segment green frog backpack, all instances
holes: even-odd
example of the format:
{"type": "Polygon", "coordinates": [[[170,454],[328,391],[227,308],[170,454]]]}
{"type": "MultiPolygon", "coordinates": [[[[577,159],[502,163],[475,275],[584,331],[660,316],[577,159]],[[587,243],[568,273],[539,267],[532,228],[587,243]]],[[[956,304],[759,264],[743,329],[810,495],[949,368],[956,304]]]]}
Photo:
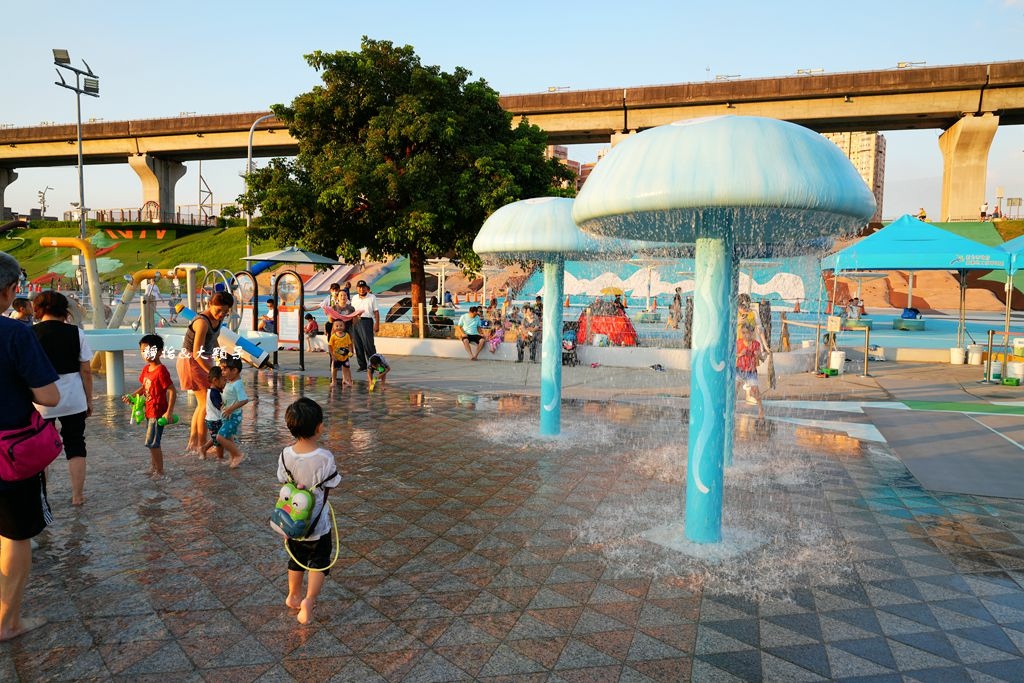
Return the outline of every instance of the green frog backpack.
{"type": "MultiPolygon", "coordinates": [[[[312,490],[298,487],[294,482],[294,478],[284,462],[284,451],[280,456],[280,463],[288,477],[288,481],[281,486],[275,508],[271,516],[271,522],[281,530],[289,539],[304,539],[311,529],[315,528],[320,516],[327,505],[327,496],[330,489],[323,487],[321,482],[314,486],[312,490]],[[324,502],[316,516],[310,519],[316,502],[315,489],[320,487],[324,492],[324,502]]],[[[332,472],[324,481],[328,481],[336,477],[336,472],[332,472]]]]}

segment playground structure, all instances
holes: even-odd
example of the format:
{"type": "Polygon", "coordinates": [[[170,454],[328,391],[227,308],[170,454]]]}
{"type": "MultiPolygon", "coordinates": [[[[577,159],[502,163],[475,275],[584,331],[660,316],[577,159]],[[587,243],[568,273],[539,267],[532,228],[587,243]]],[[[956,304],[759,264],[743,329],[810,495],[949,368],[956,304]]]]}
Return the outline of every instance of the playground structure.
{"type": "Polygon", "coordinates": [[[80,251],[79,258],[84,260],[86,275],[86,284],[92,309],[93,329],[104,329],[106,325],[102,300],[101,283],[96,262],[95,249],[91,243],[83,239],[68,237],[45,237],[40,239],[40,246],[75,248],[80,251]]]}
{"type": "MultiPolygon", "coordinates": [[[[39,240],[42,246],[78,249],[85,268],[93,324],[84,330],[90,346],[97,355],[92,368],[105,373],[107,394],[118,396],[124,393],[124,352],[138,352],[140,337],[156,332],[156,299],[146,298],[142,288],[143,282],[158,282],[162,279],[173,279],[175,293],[180,292],[180,277],[185,281],[184,303],[180,310],[201,311],[215,291],[230,291],[235,296],[235,305],[219,340],[228,349],[241,348],[245,357],[256,366],[265,362],[271,352],[277,352],[278,335],[257,331],[259,293],[257,280],[250,271],[231,272],[226,270],[210,269],[196,263],[184,263],[167,270],[144,269],[125,276],[126,286],[108,321],[101,295],[101,283],[96,265],[95,249],[90,242],[76,238],[43,237],[39,240]],[[120,327],[137,295],[141,295],[139,322],[129,327],[120,327]],[[246,306],[252,309],[252,331],[238,332],[246,306]]],[[[184,339],[184,331],[163,331],[167,349],[180,349],[184,339]]],[[[297,277],[301,294],[302,279],[297,277]]]]}
{"type": "Polygon", "coordinates": [[[810,252],[819,240],[850,233],[867,222],[875,211],[875,200],[848,159],[820,136],[796,124],[752,116],[719,116],[651,128],[620,143],[596,167],[573,204],[572,217],[582,230],[602,237],[656,240],[693,245],[696,275],[688,435],[684,523],[650,531],[650,539],[669,546],[722,542],[723,469],[731,460],[732,447],[739,265],[742,258],[763,259],[810,252]]]}

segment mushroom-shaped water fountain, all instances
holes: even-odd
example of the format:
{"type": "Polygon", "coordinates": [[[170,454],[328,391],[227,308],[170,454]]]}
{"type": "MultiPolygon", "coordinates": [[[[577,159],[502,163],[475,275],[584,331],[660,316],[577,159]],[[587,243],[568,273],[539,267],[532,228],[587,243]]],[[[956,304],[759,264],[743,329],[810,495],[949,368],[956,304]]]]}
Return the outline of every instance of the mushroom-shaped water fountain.
{"type": "Polygon", "coordinates": [[[607,237],[693,244],[695,248],[695,303],[692,350],[685,527],[685,538],[696,543],[721,542],[724,434],[734,426],[725,424],[727,386],[733,382],[735,350],[734,297],[736,268],[740,257],[773,257],[804,252],[811,244],[820,249],[821,239],[842,235],[864,224],[875,212],[874,198],[852,165],[837,146],[816,133],[795,124],[769,118],[725,116],[684,121],[644,131],[621,142],[596,166],[574,203],[573,217],[584,231],[607,237]]]}
{"type": "Polygon", "coordinates": [[[591,260],[609,258],[673,246],[653,244],[639,241],[601,238],[582,232],[572,219],[573,199],[554,197],[541,197],[513,202],[497,210],[485,221],[473,244],[474,251],[482,256],[516,260],[540,260],[543,264],[544,279],[541,372],[540,434],[550,436],[560,434],[562,311],[564,283],[564,264],[566,260],[591,260]]]}

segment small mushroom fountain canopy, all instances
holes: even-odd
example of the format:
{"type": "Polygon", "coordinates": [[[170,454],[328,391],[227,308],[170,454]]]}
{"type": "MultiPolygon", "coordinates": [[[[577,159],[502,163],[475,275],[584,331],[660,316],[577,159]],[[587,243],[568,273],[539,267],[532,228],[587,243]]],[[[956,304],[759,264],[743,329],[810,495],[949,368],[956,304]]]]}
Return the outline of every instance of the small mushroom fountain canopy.
{"type": "Polygon", "coordinates": [[[740,257],[793,255],[821,248],[821,240],[845,234],[863,225],[875,212],[875,199],[848,159],[835,145],[813,131],[794,124],[769,118],[726,116],[684,121],[644,131],[621,142],[595,167],[574,203],[573,218],[584,231],[607,237],[693,244],[695,253],[695,306],[692,350],[685,527],[685,538],[696,543],[721,542],[723,463],[726,423],[726,387],[734,381],[734,274],[740,257]]]}
{"type": "Polygon", "coordinates": [[[498,209],[485,222],[473,243],[473,249],[479,256],[515,260],[538,260],[543,263],[544,275],[541,389],[540,434],[557,435],[560,431],[562,309],[564,282],[564,261],[569,260],[597,260],[643,253],[665,254],[674,249],[675,245],[596,237],[580,231],[572,218],[573,199],[554,197],[541,197],[514,202],[498,209]]]}

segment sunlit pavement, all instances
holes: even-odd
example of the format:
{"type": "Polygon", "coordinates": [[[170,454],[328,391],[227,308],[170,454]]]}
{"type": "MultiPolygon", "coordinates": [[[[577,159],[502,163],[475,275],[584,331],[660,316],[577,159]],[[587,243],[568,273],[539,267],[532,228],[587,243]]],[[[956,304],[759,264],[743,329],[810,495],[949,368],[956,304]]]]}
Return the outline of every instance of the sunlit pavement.
{"type": "MultiPolygon", "coordinates": [[[[187,432],[181,425],[165,430],[166,478],[152,482],[141,427],[129,425],[127,408],[104,396],[89,424],[87,505],[72,509],[64,463],[51,467],[50,496],[57,522],[40,537],[24,613],[46,615],[49,625],[0,648],[0,680],[120,679],[125,680],[631,680],[1024,680],[1024,501],[940,494],[925,490],[883,443],[852,437],[848,432],[739,415],[735,464],[726,470],[725,545],[755,539],[757,551],[713,563],[648,543],[642,532],[681,520],[685,472],[685,373],[581,368],[568,372],[561,438],[537,438],[536,365],[393,359],[394,374],[383,390],[331,388],[322,377],[247,370],[247,380],[259,403],[246,409],[240,444],[251,456],[238,470],[180,455],[187,432]],[[285,407],[302,394],[326,408],[325,445],[334,451],[345,482],[332,495],[342,547],[310,626],[300,626],[285,604],[287,555],[266,521],[276,496],[275,459],[288,438],[282,422],[285,407]]],[[[892,387],[917,371],[908,367],[874,379],[781,379],[778,399],[894,400],[892,387]]],[[[862,413],[768,403],[770,417],[867,423],[862,413]]],[[[1001,387],[985,387],[980,400],[1013,400],[1001,387]]]]}

